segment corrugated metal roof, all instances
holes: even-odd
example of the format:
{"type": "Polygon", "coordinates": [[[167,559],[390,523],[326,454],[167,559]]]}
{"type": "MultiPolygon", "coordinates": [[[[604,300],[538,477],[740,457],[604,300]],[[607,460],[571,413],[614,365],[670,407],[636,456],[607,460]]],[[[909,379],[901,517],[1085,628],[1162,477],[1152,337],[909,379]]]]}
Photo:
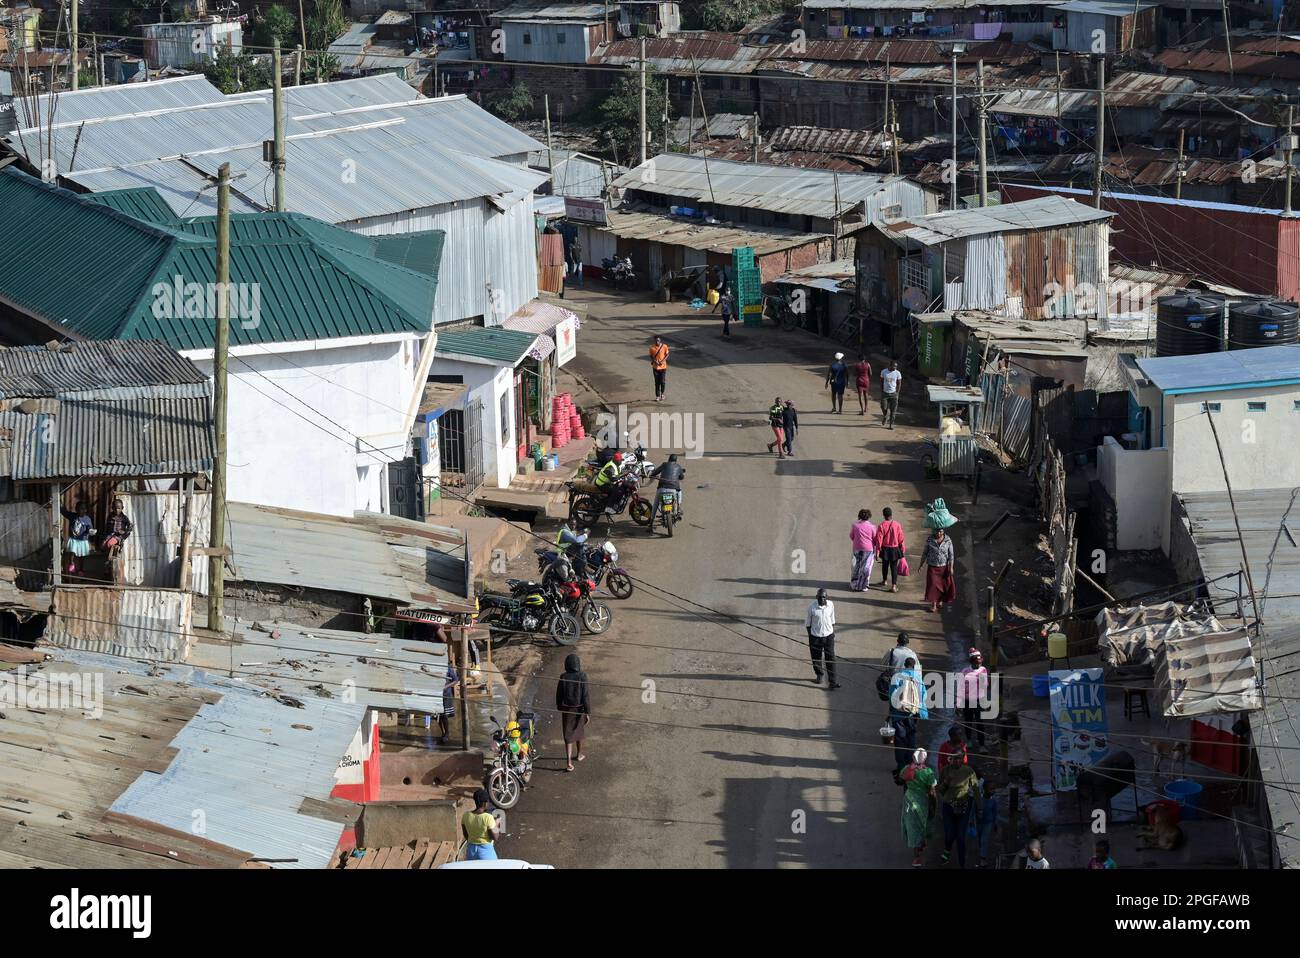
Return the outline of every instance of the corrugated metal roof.
{"type": "Polygon", "coordinates": [[[512,20],[603,21],[612,9],[617,17],[618,7],[617,3],[607,5],[600,3],[543,4],[522,3],[508,6],[491,14],[491,19],[512,20]]]}
{"type": "Polygon", "coordinates": [[[506,329],[475,327],[467,329],[445,330],[440,332],[435,349],[437,356],[456,357],[470,357],[489,361],[497,365],[514,366],[529,353],[538,334],[506,329]]]}
{"type": "MultiPolygon", "coordinates": [[[[887,236],[932,246],[956,238],[966,238],[1013,231],[1043,229],[1105,221],[1115,215],[1055,195],[1022,202],[1000,204],[988,207],[945,211],[917,218],[901,218],[886,220],[879,227],[887,236]]],[[[869,223],[855,232],[872,227],[869,223]]]]}
{"type": "Polygon", "coordinates": [[[685,143],[693,137],[697,139],[704,137],[729,138],[752,138],[753,116],[741,114],[720,113],[709,115],[706,128],[704,117],[679,117],[671,126],[671,138],[674,142],[685,143]]]}
{"type": "Polygon", "coordinates": [[[440,714],[448,660],[446,644],[398,639],[383,632],[375,634],[309,627],[274,621],[254,622],[232,619],[228,625],[233,644],[201,638],[194,644],[187,664],[219,674],[233,670],[235,679],[250,686],[302,699],[310,695],[331,700],[353,696],[356,702],[373,708],[440,714]]]}
{"type": "Polygon", "coordinates": [[[1300,383],[1300,344],[1292,344],[1182,356],[1146,357],[1135,359],[1146,378],[1162,391],[1209,391],[1269,382],[1300,383]]]}
{"type": "Polygon", "coordinates": [[[843,259],[826,263],[816,264],[786,273],[778,277],[774,282],[820,289],[836,293],[852,293],[855,286],[855,262],[851,259],[843,259]]]}
{"type": "Polygon", "coordinates": [[[774,228],[704,224],[697,221],[678,219],[656,212],[618,212],[610,211],[609,224],[604,230],[622,238],[645,240],[728,255],[737,247],[750,246],[759,256],[819,242],[828,238],[828,234],[809,234],[774,228]]]}
{"type": "Polygon", "coordinates": [[[474,602],[466,596],[466,545],[463,531],[384,515],[362,513],[352,517],[327,516],[245,503],[228,503],[227,545],[232,549],[233,580],[309,587],[388,600],[403,605],[461,613],[474,611],[474,602]]]}
{"type": "Polygon", "coordinates": [[[614,181],[614,187],[670,197],[683,197],[709,204],[807,215],[828,219],[891,187],[913,192],[912,210],[903,212],[915,216],[923,211],[925,189],[903,178],[867,173],[838,173],[817,169],[791,170],[787,168],[727,160],[716,160],[686,154],[666,153],[655,157],[614,181]]]}
{"type": "MultiPolygon", "coordinates": [[[[416,93],[412,87],[399,77],[391,74],[378,74],[368,77],[347,79],[318,84],[312,83],[287,87],[283,90],[287,115],[295,117],[311,114],[343,110],[370,105],[390,104],[415,98],[416,93]]],[[[226,99],[269,98],[273,92],[268,89],[231,95],[226,99]]]]}
{"type": "MultiPolygon", "coordinates": [[[[1300,732],[1296,704],[1300,691],[1296,675],[1297,655],[1300,651],[1300,550],[1292,546],[1282,528],[1285,521],[1293,529],[1297,523],[1297,490],[1289,488],[1270,489],[1234,489],[1233,502],[1221,491],[1187,494],[1175,492],[1183,505],[1203,576],[1208,580],[1225,575],[1232,577],[1208,586],[1211,598],[1223,602],[1224,610],[1235,610],[1243,539],[1260,603],[1261,630],[1253,650],[1265,683],[1264,715],[1251,715],[1252,737],[1261,772],[1266,788],[1275,830],[1295,822],[1300,814],[1291,783],[1300,780],[1300,732]]],[[[1278,834],[1274,837],[1285,868],[1300,865],[1300,836],[1278,834]]],[[[1223,354],[1264,352],[1282,346],[1223,354]]]]}
{"type": "Polygon", "coordinates": [[[561,306],[541,300],[533,300],[523,306],[505,320],[504,328],[516,331],[540,335],[548,334],[559,324],[571,319],[581,327],[581,323],[577,314],[561,306]]]}
{"type": "Polygon", "coordinates": [[[982,7],[1025,6],[1043,6],[1042,0],[805,0],[804,6],[809,9],[916,10],[960,9],[978,9],[982,7]]]}
{"type": "Polygon", "coordinates": [[[1206,73],[1218,73],[1259,78],[1287,79],[1291,80],[1300,79],[1300,58],[1233,52],[1230,58],[1227,51],[1204,48],[1193,50],[1186,48],[1170,48],[1160,52],[1152,58],[1152,64],[1167,70],[1206,73]]]}
{"type": "MultiPolygon", "coordinates": [[[[650,67],[658,72],[676,73],[689,72],[743,74],[753,72],[772,51],[772,47],[742,44],[732,34],[699,32],[695,33],[681,32],[666,38],[646,38],[645,56],[650,67]]],[[[638,38],[601,43],[588,61],[607,65],[630,66],[640,61],[642,43],[638,38]]]]}
{"type": "Polygon", "coordinates": [[[209,82],[203,74],[193,74],[146,82],[106,86],[40,95],[33,111],[22,105],[15,106],[20,126],[47,125],[51,97],[54,102],[53,124],[68,123],[105,117],[217,103],[226,99],[218,88],[209,82]]]}
{"type": "Polygon", "coordinates": [[[1068,0],[1068,2],[1051,5],[1050,9],[1058,11],[1092,14],[1115,17],[1126,17],[1155,8],[1156,4],[1120,2],[1122,0],[1068,0]]]}
{"type": "Polygon", "coordinates": [[[209,394],[208,377],[192,363],[161,342],[152,341],[134,342],[65,342],[54,348],[43,346],[0,348],[0,399],[47,397],[62,398],[104,399],[125,395],[118,390],[129,387],[138,395],[162,397],[185,395],[205,396],[209,394]],[[196,389],[175,389],[181,386],[200,386],[196,389]]]}
{"type": "MultiPolygon", "coordinates": [[[[551,171],[551,194],[556,197],[601,198],[609,181],[627,172],[627,168],[573,150],[555,149],[550,151],[542,150],[529,153],[528,162],[531,167],[547,171],[553,156],[555,169],[551,171]]],[[[534,200],[535,207],[539,198],[534,200]]]]}
{"type": "MultiPolygon", "coordinates": [[[[164,713],[168,692],[175,696],[204,695],[206,703],[163,741],[176,752],[163,772],[133,772],[134,778],[109,809],[187,835],[193,832],[195,810],[203,811],[204,839],[263,859],[292,859],[271,864],[273,868],[328,868],[344,825],[300,811],[306,799],[327,800],[336,783],[336,770],[361,726],[367,708],[363,703],[298,695],[299,708],[223,678],[180,665],[153,673],[147,663],[61,650],[54,653],[58,660],[101,672],[125,672],[131,686],[149,690],[141,710],[164,713]]],[[[165,728],[175,729],[174,718],[169,714],[165,728]]]]}
{"type": "MultiPolygon", "coordinates": [[[[106,206],[8,169],[0,171],[0,198],[11,218],[0,237],[0,293],[23,308],[90,338],[159,339],[179,349],[211,348],[210,326],[200,320],[215,314],[215,226],[211,220],[197,219],[170,229],[132,219],[106,206]],[[78,284],[51,282],[54,273],[74,267],[84,279],[78,284]]],[[[424,334],[431,330],[438,271],[427,269],[441,254],[443,238],[429,231],[409,237],[405,251],[397,244],[385,243],[294,213],[231,216],[231,344],[295,341],[390,333],[424,334]],[[421,268],[418,272],[393,262],[394,255],[421,268]],[[422,244],[417,256],[410,244],[422,244]]]]}
{"type": "Polygon", "coordinates": [[[87,199],[115,209],[138,220],[162,226],[175,226],[182,222],[154,188],[142,187],[87,194],[87,199]]]}

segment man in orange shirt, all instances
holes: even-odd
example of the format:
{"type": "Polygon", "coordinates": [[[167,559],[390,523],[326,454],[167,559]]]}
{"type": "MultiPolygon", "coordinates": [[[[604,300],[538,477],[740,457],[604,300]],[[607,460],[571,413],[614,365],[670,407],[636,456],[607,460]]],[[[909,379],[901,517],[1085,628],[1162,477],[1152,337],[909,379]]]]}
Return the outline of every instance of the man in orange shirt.
{"type": "Polygon", "coordinates": [[[669,348],[657,334],[649,351],[654,379],[655,401],[659,402],[663,400],[666,387],[666,376],[668,365],[669,348]]]}

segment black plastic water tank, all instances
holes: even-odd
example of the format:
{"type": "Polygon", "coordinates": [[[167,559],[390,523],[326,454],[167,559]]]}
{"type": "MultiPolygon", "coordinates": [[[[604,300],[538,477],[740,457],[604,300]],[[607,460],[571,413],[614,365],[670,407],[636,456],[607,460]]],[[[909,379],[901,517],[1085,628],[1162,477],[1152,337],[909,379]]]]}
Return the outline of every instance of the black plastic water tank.
{"type": "Polygon", "coordinates": [[[1230,306],[1228,310],[1228,349],[1241,349],[1275,345],[1296,344],[1300,339],[1300,307],[1293,303],[1274,301],[1244,303],[1230,306]]]}
{"type": "Polygon", "coordinates": [[[1216,297],[1192,294],[1178,294],[1157,298],[1157,356],[1188,355],[1219,351],[1221,347],[1224,300],[1216,297]]]}

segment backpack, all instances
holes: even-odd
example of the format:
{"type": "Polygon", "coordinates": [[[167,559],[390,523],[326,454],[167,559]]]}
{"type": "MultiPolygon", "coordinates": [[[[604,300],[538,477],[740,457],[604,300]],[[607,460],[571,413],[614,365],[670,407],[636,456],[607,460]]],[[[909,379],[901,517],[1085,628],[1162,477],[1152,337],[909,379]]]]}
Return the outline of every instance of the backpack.
{"type": "Polygon", "coordinates": [[[892,670],[883,670],[876,679],[875,686],[878,696],[881,701],[889,701],[889,693],[892,677],[892,670]]]}
{"type": "Polygon", "coordinates": [[[909,676],[900,683],[897,704],[898,711],[910,716],[920,715],[921,709],[921,701],[916,680],[909,676]]]}

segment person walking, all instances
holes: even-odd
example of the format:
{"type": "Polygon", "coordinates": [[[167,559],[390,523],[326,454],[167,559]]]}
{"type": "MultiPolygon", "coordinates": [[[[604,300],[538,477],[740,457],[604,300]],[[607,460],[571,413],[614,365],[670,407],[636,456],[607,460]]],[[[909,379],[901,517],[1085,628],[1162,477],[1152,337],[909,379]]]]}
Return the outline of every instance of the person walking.
{"type": "Polygon", "coordinates": [[[457,669],[449,662],[442,692],[442,713],[437,718],[440,733],[439,744],[444,744],[449,734],[449,721],[456,716],[456,692],[460,680],[457,669]]]}
{"type": "Polygon", "coordinates": [[[574,760],[583,761],[582,744],[585,738],[586,727],[590,721],[589,683],[577,653],[570,653],[565,660],[565,671],[558,681],[556,691],[556,708],[562,718],[562,734],[565,745],[566,771],[574,771],[574,760]]]}
{"type": "Polygon", "coordinates": [[[733,318],[734,306],[734,300],[730,292],[727,291],[720,294],[720,303],[723,328],[723,335],[730,338],[730,326],[733,318]]]}
{"type": "Polygon", "coordinates": [[[966,847],[967,836],[982,805],[983,797],[975,769],[965,762],[951,761],[939,771],[939,794],[941,801],[945,848],[941,861],[947,864],[955,844],[959,868],[966,868],[966,847]]]}
{"type": "Polygon", "coordinates": [[[869,400],[869,391],[872,374],[872,367],[865,354],[860,354],[859,360],[855,367],[855,382],[860,408],[861,415],[866,416],[869,400]]]}
{"type": "Polygon", "coordinates": [[[480,788],[473,793],[475,808],[471,811],[466,811],[461,820],[462,832],[466,840],[466,860],[497,860],[494,843],[498,836],[495,817],[488,811],[489,799],[488,790],[480,788]]]}
{"type": "Polygon", "coordinates": [[[947,739],[940,747],[937,765],[941,773],[949,763],[968,764],[968,755],[966,746],[961,729],[956,725],[952,725],[949,730],[947,739]]]}
{"type": "Polygon", "coordinates": [[[787,456],[793,456],[793,444],[795,435],[798,430],[798,421],[797,410],[792,400],[785,400],[783,407],[783,419],[784,449],[787,456]]]}
{"type": "Polygon", "coordinates": [[[849,590],[860,592],[869,590],[869,581],[875,555],[875,545],[876,527],[870,522],[872,514],[870,510],[864,509],[858,511],[858,520],[852,525],[850,535],[852,547],[852,568],[849,590]]]}
{"type": "Polygon", "coordinates": [[[666,390],[666,377],[668,366],[669,347],[662,340],[660,336],[656,335],[649,351],[652,367],[656,402],[662,402],[666,390]]]}
{"type": "Polygon", "coordinates": [[[915,657],[908,656],[901,667],[891,676],[888,694],[890,708],[889,720],[894,730],[895,780],[900,784],[898,777],[916,746],[917,721],[929,718],[921,674],[915,657]]]}
{"type": "Polygon", "coordinates": [[[976,740],[980,749],[984,748],[986,740],[985,726],[982,720],[982,703],[988,701],[989,693],[989,673],[982,661],[982,655],[978,649],[972,647],[968,652],[968,665],[962,671],[958,687],[958,700],[957,704],[967,736],[976,740]]]}
{"type": "Polygon", "coordinates": [[[580,288],[584,287],[583,266],[583,252],[579,240],[575,237],[570,245],[570,260],[572,272],[576,285],[580,288]]]}
{"type": "Polygon", "coordinates": [[[781,458],[785,458],[784,411],[784,403],[778,395],[768,410],[769,423],[774,436],[774,441],[767,444],[767,450],[770,454],[775,448],[781,458]]]}
{"type": "Polygon", "coordinates": [[[898,369],[898,363],[895,359],[890,364],[888,368],[882,372],[882,394],[881,398],[882,412],[882,422],[892,430],[896,416],[899,396],[901,389],[902,374],[898,369]]]}
{"type": "Polygon", "coordinates": [[[836,352],[833,362],[828,369],[826,380],[826,385],[832,392],[832,413],[842,413],[843,395],[847,380],[847,366],[842,362],[844,354],[836,352]]]}
{"type": "Polygon", "coordinates": [[[827,597],[826,589],[818,589],[815,600],[808,608],[805,618],[805,625],[814,672],[814,683],[820,684],[824,668],[828,680],[827,685],[828,691],[840,688],[836,681],[834,632],[835,620],[835,606],[827,597]]]}
{"type": "Polygon", "coordinates": [[[910,639],[907,631],[900,631],[897,636],[895,646],[886,655],[884,661],[887,668],[892,671],[903,668],[908,658],[920,659],[910,648],[910,639]]]}
{"type": "Polygon", "coordinates": [[[912,867],[922,867],[924,850],[937,792],[935,772],[927,766],[928,753],[919,747],[912,754],[910,763],[900,771],[899,779],[905,785],[902,810],[902,827],[905,844],[913,853],[912,867]]]}
{"type": "Polygon", "coordinates": [[[905,554],[905,537],[901,525],[892,518],[893,513],[891,507],[886,507],[882,510],[883,520],[878,526],[875,540],[878,560],[882,565],[881,587],[891,584],[891,592],[897,592],[897,581],[899,573],[899,565],[905,554]]]}
{"type": "Polygon", "coordinates": [[[953,569],[954,551],[952,542],[943,528],[936,528],[927,540],[922,556],[922,563],[926,568],[926,579],[925,600],[931,603],[931,613],[939,613],[941,604],[951,605],[956,596],[955,577],[953,569]]]}

